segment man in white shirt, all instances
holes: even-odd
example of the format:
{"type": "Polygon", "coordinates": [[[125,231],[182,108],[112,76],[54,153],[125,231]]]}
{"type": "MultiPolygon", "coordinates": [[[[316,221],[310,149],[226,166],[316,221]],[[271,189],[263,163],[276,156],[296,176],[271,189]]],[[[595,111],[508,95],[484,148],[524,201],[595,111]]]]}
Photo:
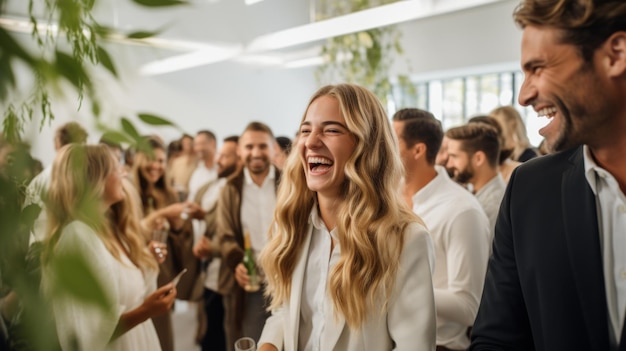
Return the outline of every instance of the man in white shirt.
{"type": "Polygon", "coordinates": [[[213,132],[206,130],[200,130],[197,134],[193,142],[193,147],[198,159],[196,167],[191,176],[187,185],[188,191],[188,200],[193,201],[199,188],[211,181],[217,179],[218,175],[217,166],[215,162],[216,148],[216,138],[213,132]]]}
{"type": "Polygon", "coordinates": [[[217,209],[217,231],[222,261],[219,280],[219,290],[223,296],[225,312],[225,325],[227,337],[227,347],[232,351],[234,340],[245,335],[258,341],[268,314],[265,309],[267,305],[263,295],[263,289],[256,292],[246,292],[243,288],[250,280],[242,261],[244,254],[244,230],[249,231],[251,246],[255,259],[266,244],[276,202],[276,194],[280,173],[271,163],[274,151],[274,139],[271,129],[261,122],[251,122],[240,136],[238,148],[238,152],[243,164],[242,170],[231,177],[220,194],[217,209]]]}
{"type": "Polygon", "coordinates": [[[490,228],[490,249],[495,227],[495,223],[502,198],[507,187],[499,172],[498,163],[500,144],[497,131],[492,127],[484,123],[472,123],[450,129],[444,134],[448,139],[448,158],[447,167],[453,170],[453,179],[461,184],[467,184],[481,205],[489,220],[490,228]]]}
{"type": "MultiPolygon", "coordinates": [[[[47,223],[47,217],[44,202],[41,196],[47,192],[51,175],[52,165],[49,165],[30,182],[26,190],[26,195],[24,203],[24,207],[34,203],[42,208],[38,218],[34,222],[30,239],[30,243],[42,241],[46,237],[47,223]]],[[[54,141],[54,148],[56,152],[62,147],[71,143],[86,143],[88,134],[84,128],[76,122],[69,122],[59,127],[55,132],[54,141]]]]}
{"type": "Polygon", "coordinates": [[[204,314],[206,330],[200,343],[203,351],[226,351],[226,345],[224,327],[224,310],[222,298],[218,291],[218,283],[221,261],[219,254],[219,246],[216,239],[216,206],[218,197],[221,190],[226,183],[227,179],[239,169],[240,161],[237,154],[238,136],[232,136],[224,139],[222,146],[218,154],[217,161],[218,179],[208,182],[197,191],[195,201],[200,204],[205,213],[204,219],[199,221],[197,230],[202,234],[193,249],[194,255],[200,259],[206,260],[206,265],[204,285],[204,314]]]}
{"type": "Polygon", "coordinates": [[[417,109],[401,109],[393,117],[393,126],[399,141],[400,154],[405,167],[404,197],[417,215],[423,219],[432,236],[435,249],[435,270],[433,276],[433,282],[437,319],[437,350],[465,350],[470,344],[467,331],[472,325],[479,305],[489,253],[489,222],[477,200],[467,191],[448,177],[443,167],[435,167],[435,160],[444,134],[440,124],[431,113],[417,109]]]}

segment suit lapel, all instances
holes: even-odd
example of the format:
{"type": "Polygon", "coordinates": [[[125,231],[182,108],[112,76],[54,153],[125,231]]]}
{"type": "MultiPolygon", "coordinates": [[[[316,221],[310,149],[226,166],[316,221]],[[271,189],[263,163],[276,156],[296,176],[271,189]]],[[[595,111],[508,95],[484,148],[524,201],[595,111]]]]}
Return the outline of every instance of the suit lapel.
{"type": "Polygon", "coordinates": [[[609,350],[608,333],[608,319],[601,249],[598,228],[595,196],[588,184],[584,174],[583,148],[579,147],[578,151],[571,156],[570,161],[574,164],[563,173],[562,192],[562,206],[566,240],[581,308],[592,345],[598,350],[609,350]]]}
{"type": "Polygon", "coordinates": [[[309,246],[310,246],[313,225],[309,225],[303,247],[302,248],[295,268],[293,272],[289,306],[289,322],[287,328],[294,328],[287,331],[285,341],[285,350],[297,350],[299,330],[300,312],[300,306],[305,272],[308,259],[309,246]]]}

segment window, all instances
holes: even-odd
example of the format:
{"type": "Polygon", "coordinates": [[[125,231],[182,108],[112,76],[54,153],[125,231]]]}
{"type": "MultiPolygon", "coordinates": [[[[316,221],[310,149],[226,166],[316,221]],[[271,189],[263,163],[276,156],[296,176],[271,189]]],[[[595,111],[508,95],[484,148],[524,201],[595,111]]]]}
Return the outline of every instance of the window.
{"type": "Polygon", "coordinates": [[[524,77],[520,71],[507,71],[463,76],[412,82],[412,89],[401,88],[397,84],[393,91],[392,104],[398,108],[415,107],[428,110],[441,120],[444,129],[464,124],[468,119],[476,115],[487,114],[494,108],[504,105],[513,105],[519,110],[525,121],[529,138],[533,145],[538,145],[542,138],[537,131],[545,122],[538,118],[532,107],[523,107],[518,104],[517,99],[524,77]]]}

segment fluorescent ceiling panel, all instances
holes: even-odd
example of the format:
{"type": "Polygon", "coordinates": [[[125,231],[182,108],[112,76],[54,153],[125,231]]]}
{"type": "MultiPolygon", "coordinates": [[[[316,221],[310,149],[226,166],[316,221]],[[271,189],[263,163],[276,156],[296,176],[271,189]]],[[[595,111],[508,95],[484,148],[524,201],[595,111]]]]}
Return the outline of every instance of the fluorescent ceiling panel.
{"type": "Polygon", "coordinates": [[[246,52],[258,52],[276,50],[330,38],[351,33],[358,32],[417,19],[496,2],[502,0],[406,0],[389,4],[322,21],[296,27],[261,36],[253,40],[246,48],[246,52]]]}

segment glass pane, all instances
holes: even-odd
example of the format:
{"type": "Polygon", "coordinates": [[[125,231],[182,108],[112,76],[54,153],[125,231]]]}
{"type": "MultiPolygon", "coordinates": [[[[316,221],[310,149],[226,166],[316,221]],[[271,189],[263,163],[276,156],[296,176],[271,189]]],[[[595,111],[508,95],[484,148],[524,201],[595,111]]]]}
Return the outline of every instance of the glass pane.
{"type": "Polygon", "coordinates": [[[428,83],[421,83],[416,86],[416,94],[417,92],[415,108],[416,107],[425,110],[429,110],[429,103],[428,105],[429,98],[429,94],[428,83]]]}
{"type": "Polygon", "coordinates": [[[435,117],[443,122],[443,86],[442,81],[438,80],[434,80],[429,82],[428,87],[429,92],[428,95],[429,99],[428,104],[429,108],[428,111],[434,114],[435,117]]]}
{"type": "Polygon", "coordinates": [[[482,113],[486,114],[493,109],[500,105],[499,100],[499,76],[496,74],[489,74],[481,76],[480,87],[480,105],[479,109],[482,113]]]}
{"type": "Polygon", "coordinates": [[[442,109],[442,120],[444,131],[451,127],[462,125],[464,121],[463,111],[464,99],[464,81],[461,77],[456,79],[453,79],[444,81],[442,93],[443,98],[442,109]]]}
{"type": "Polygon", "coordinates": [[[479,110],[479,99],[480,93],[479,91],[480,77],[476,76],[466,77],[466,108],[465,117],[470,117],[482,113],[479,110]]]}
{"type": "Polygon", "coordinates": [[[506,106],[504,105],[509,105],[513,104],[514,100],[513,85],[513,73],[508,72],[500,74],[500,86],[499,101],[499,105],[506,106]]]}

